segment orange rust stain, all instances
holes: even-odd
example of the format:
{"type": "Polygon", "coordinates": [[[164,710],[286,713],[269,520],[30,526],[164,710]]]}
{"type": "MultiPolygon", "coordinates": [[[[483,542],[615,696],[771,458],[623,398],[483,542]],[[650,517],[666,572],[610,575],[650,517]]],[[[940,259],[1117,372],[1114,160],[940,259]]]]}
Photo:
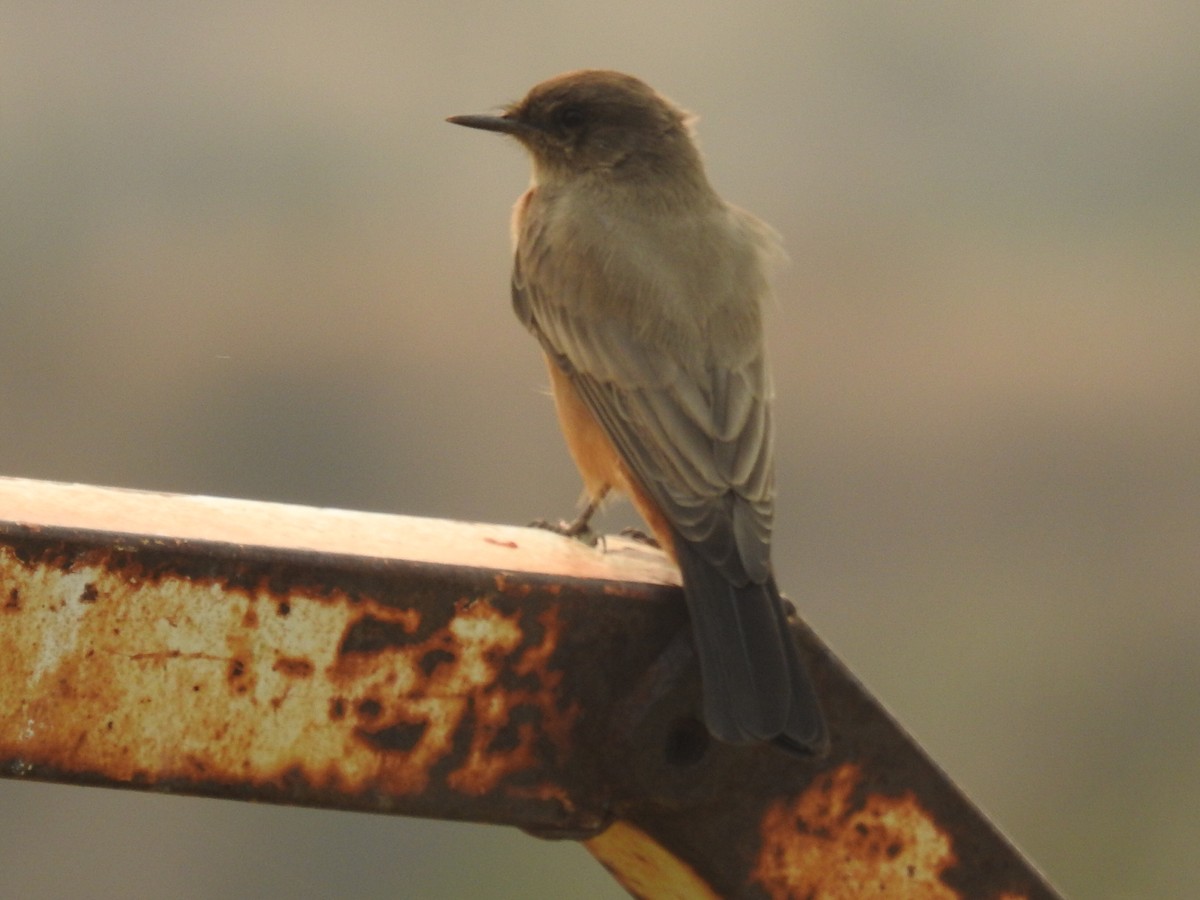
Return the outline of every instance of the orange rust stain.
{"type": "Polygon", "coordinates": [[[392,619],[401,625],[405,629],[407,633],[414,633],[420,627],[421,621],[421,610],[414,608],[392,610],[392,619]]]}
{"type": "Polygon", "coordinates": [[[463,793],[477,796],[493,790],[505,776],[537,764],[536,740],[539,730],[548,736],[559,754],[567,752],[571,729],[579,712],[578,703],[559,711],[556,700],[563,673],[550,667],[550,658],[558,644],[561,630],[557,609],[549,607],[538,617],[543,636],[538,644],[526,647],[511,664],[522,686],[506,690],[492,681],[476,693],[475,720],[466,762],[447,776],[448,786],[463,793]],[[519,715],[526,720],[513,723],[519,715]]]}
{"type": "Polygon", "coordinates": [[[253,613],[253,606],[251,605],[243,612],[241,628],[230,628],[225,635],[225,641],[229,654],[226,672],[226,681],[231,692],[235,695],[253,698],[258,684],[258,671],[255,665],[256,659],[255,634],[248,622],[252,617],[257,622],[257,617],[253,613]]]}
{"type": "Polygon", "coordinates": [[[237,694],[246,694],[252,689],[254,682],[253,674],[249,669],[244,659],[235,657],[229,661],[227,668],[227,679],[233,692],[237,694]]]}
{"type": "Polygon", "coordinates": [[[314,665],[310,660],[302,658],[279,656],[273,666],[273,670],[292,677],[301,678],[307,678],[312,676],[314,672],[314,665]]]}
{"type": "Polygon", "coordinates": [[[880,794],[856,795],[863,774],[858,766],[848,763],[819,777],[807,791],[792,801],[780,801],[767,811],[762,823],[762,850],[753,876],[771,898],[808,896],[839,900],[868,896],[953,900],[958,897],[939,877],[956,863],[950,840],[910,791],[894,798],[880,794]]]}
{"type": "Polygon", "coordinates": [[[127,655],[128,660],[139,662],[145,661],[160,663],[170,660],[202,660],[222,662],[229,662],[228,657],[196,652],[192,653],[185,653],[177,649],[134,653],[127,655]]]}
{"type": "MultiPolygon", "coordinates": [[[[452,758],[454,768],[443,777],[450,788],[475,797],[495,789],[507,775],[536,766],[547,748],[565,755],[572,726],[580,711],[576,705],[560,710],[556,694],[563,675],[549,664],[560,637],[561,623],[554,609],[528,621],[521,609],[506,615],[484,599],[459,602],[454,618],[424,638],[408,644],[380,624],[381,640],[367,652],[342,654],[334,674],[349,689],[331,708],[331,718],[350,717],[361,740],[381,755],[377,778],[395,793],[416,793],[428,787],[433,769],[452,758]],[[535,640],[525,633],[534,628],[535,640]]],[[[391,611],[374,610],[373,615],[391,618],[391,611]]]]}

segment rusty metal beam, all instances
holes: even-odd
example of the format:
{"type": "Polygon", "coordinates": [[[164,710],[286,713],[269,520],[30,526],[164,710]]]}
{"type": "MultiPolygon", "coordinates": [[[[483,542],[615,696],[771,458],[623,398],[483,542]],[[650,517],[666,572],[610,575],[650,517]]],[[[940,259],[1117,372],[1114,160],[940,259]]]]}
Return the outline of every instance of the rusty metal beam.
{"type": "Polygon", "coordinates": [[[0,776],[516,825],[540,836],[579,839],[637,897],[1056,897],[1046,882],[956,789],[805,626],[795,623],[828,714],[832,745],[820,758],[800,760],[769,747],[735,748],[712,742],[697,720],[698,682],[674,570],[659,553],[627,540],[609,539],[604,552],[536,530],[0,478],[0,776]]]}

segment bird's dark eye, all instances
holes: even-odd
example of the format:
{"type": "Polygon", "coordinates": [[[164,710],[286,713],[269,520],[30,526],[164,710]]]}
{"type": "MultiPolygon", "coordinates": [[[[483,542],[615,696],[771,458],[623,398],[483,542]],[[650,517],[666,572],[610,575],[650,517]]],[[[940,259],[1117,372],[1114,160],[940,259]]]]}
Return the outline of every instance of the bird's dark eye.
{"type": "Polygon", "coordinates": [[[573,129],[580,127],[585,122],[585,116],[584,112],[579,106],[569,105],[559,109],[556,114],[556,118],[559,125],[566,128],[573,129]]]}

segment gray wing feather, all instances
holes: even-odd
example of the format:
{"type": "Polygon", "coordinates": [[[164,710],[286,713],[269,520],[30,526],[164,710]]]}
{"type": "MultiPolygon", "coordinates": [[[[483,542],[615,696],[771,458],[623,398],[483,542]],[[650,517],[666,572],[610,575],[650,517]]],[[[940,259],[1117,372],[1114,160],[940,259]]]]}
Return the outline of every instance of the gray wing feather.
{"type": "MultiPolygon", "coordinates": [[[[649,336],[634,304],[644,304],[649,293],[662,290],[662,284],[636,282],[625,269],[573,249],[571,278],[541,233],[526,234],[519,245],[513,275],[513,303],[518,316],[569,378],[632,470],[685,540],[690,542],[733,583],[763,582],[770,576],[769,551],[774,490],[771,461],[770,385],[757,329],[760,296],[736,298],[753,324],[731,360],[705,357],[712,343],[691,310],[704,310],[707,304],[687,297],[652,297],[656,308],[683,311],[676,321],[656,321],[657,334],[649,336]],[[615,269],[626,273],[624,280],[611,277],[615,269]]],[[[709,280],[720,285],[731,279],[715,277],[709,280]]]]}

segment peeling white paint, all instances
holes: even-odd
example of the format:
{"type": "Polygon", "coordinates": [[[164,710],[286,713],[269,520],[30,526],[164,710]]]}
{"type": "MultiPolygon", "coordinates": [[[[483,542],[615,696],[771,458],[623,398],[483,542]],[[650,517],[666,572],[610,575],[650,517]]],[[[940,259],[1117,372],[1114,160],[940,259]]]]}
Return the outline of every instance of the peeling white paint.
{"type": "Polygon", "coordinates": [[[35,687],[46,674],[58,668],[64,658],[73,652],[78,642],[79,631],[90,604],[83,602],[82,598],[88,585],[101,577],[100,569],[89,568],[57,576],[57,582],[48,593],[59,601],[56,607],[49,611],[47,624],[42,633],[43,638],[38,650],[30,680],[31,688],[35,687]]]}

